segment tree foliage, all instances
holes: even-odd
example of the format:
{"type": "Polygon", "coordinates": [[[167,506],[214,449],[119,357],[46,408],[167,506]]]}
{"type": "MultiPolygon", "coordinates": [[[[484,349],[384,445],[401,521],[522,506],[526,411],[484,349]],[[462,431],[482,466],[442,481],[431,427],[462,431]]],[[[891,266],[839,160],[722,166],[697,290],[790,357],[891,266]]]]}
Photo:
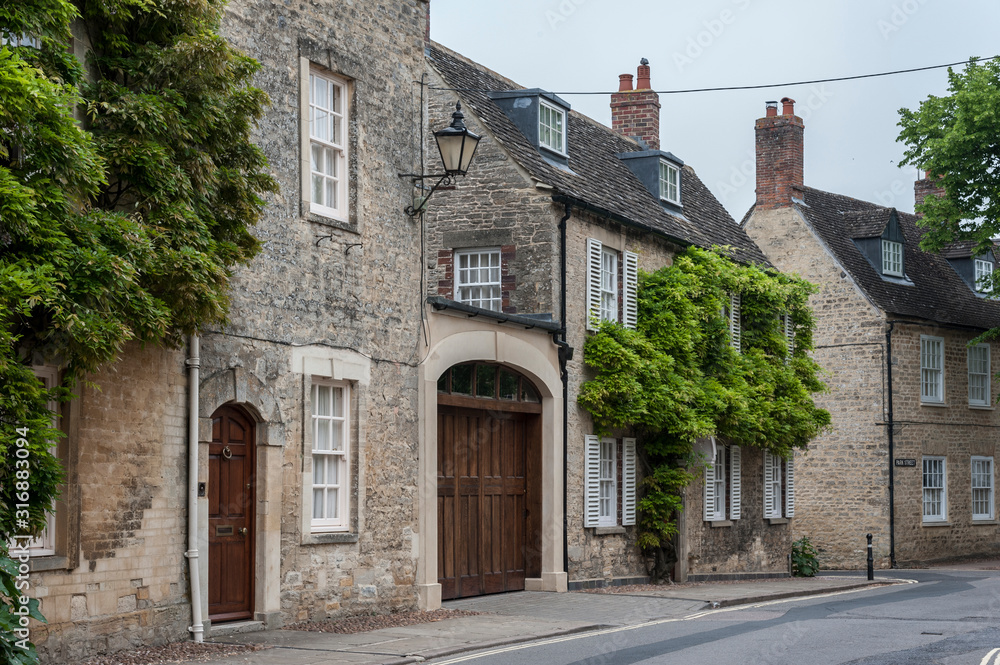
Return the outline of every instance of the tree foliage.
{"type": "MultiPolygon", "coordinates": [[[[0,4],[0,387],[0,544],[13,535],[38,532],[57,494],[61,470],[48,448],[59,434],[48,406],[52,400],[65,400],[74,383],[117,357],[128,342],[177,343],[181,334],[225,319],[229,276],[234,266],[247,263],[260,248],[250,229],[262,212],[265,194],[276,189],[262,153],[250,136],[268,101],[264,93],[250,84],[258,63],[231,48],[217,33],[224,4],[217,0],[20,0],[0,4]],[[30,496],[28,502],[18,500],[15,449],[19,438],[29,452],[30,496]],[[62,385],[43,390],[30,367],[40,361],[62,367],[62,385]],[[76,44],[88,44],[85,64],[67,46],[74,35],[76,44]],[[14,513],[18,503],[28,503],[28,517],[14,513]]],[[[0,645],[5,637],[4,608],[10,608],[6,559],[0,557],[0,645]]]]}
{"type": "Polygon", "coordinates": [[[907,146],[901,165],[913,165],[939,179],[946,193],[942,196],[928,196],[916,211],[924,216],[917,223],[926,230],[920,245],[927,251],[936,251],[955,241],[974,241],[978,253],[992,247],[992,239],[1000,235],[1000,142],[996,141],[1000,133],[1000,60],[979,61],[974,57],[962,71],[948,70],[949,94],[943,97],[929,96],[915,111],[900,109],[900,132],[898,140],[907,146]]]}
{"type": "Polygon", "coordinates": [[[682,490],[694,477],[692,469],[705,462],[694,458],[695,441],[712,435],[734,444],[765,449],[787,458],[795,448],[803,448],[830,423],[829,413],[816,407],[811,396],[825,388],[819,377],[820,369],[810,356],[814,321],[806,300],[815,288],[805,281],[754,266],[736,264],[719,253],[691,247],[675,257],[674,263],[653,273],[641,273],[638,291],[638,322],[635,331],[607,321],[585,342],[584,361],[596,374],[580,388],[578,402],[591,413],[597,432],[628,431],[636,435],[646,470],[643,496],[639,502],[639,546],[649,551],[665,546],[676,531],[675,516],[680,507],[682,490]],[[724,311],[732,292],[741,295],[742,340],[740,353],[732,347],[724,311]],[[789,350],[780,315],[790,315],[794,326],[794,346],[789,350]]]}

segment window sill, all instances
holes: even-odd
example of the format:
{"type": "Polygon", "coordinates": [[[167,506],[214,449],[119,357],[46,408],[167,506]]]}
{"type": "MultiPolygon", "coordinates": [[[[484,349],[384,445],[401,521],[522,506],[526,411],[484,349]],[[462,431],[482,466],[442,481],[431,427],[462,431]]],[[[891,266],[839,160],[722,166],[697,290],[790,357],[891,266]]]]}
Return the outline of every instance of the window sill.
{"type": "Polygon", "coordinates": [[[952,527],[951,523],[947,521],[923,521],[921,524],[922,527],[932,527],[930,528],[939,527],[952,527]]]}
{"type": "Polygon", "coordinates": [[[311,533],[303,535],[301,545],[329,544],[344,543],[357,543],[359,539],[358,533],[340,532],[320,532],[316,533],[311,533]]]}
{"type": "Polygon", "coordinates": [[[1000,524],[1000,521],[993,519],[980,519],[974,518],[970,521],[973,526],[982,525],[996,525],[1000,524]]]}
{"type": "Polygon", "coordinates": [[[62,556],[47,555],[29,558],[30,572],[36,572],[60,570],[66,570],[70,569],[68,557],[62,556]]]}
{"type": "Polygon", "coordinates": [[[595,528],[595,535],[601,536],[606,535],[623,535],[626,533],[626,529],[622,526],[599,526],[595,528]]]}
{"type": "Polygon", "coordinates": [[[325,226],[340,229],[351,233],[360,234],[356,224],[310,211],[305,214],[305,218],[310,222],[325,226]]]}
{"type": "Polygon", "coordinates": [[[921,401],[920,404],[921,407],[930,407],[937,408],[948,407],[948,404],[943,402],[933,402],[921,401]]]}
{"type": "Polygon", "coordinates": [[[995,411],[995,407],[990,406],[986,405],[979,405],[969,404],[968,408],[972,410],[995,411]]]}
{"type": "Polygon", "coordinates": [[[768,518],[767,520],[770,525],[774,525],[789,524],[789,519],[787,518],[768,518]]]}
{"type": "Polygon", "coordinates": [[[733,521],[729,520],[714,520],[709,523],[712,528],[716,528],[731,527],[733,526],[733,521]]]}

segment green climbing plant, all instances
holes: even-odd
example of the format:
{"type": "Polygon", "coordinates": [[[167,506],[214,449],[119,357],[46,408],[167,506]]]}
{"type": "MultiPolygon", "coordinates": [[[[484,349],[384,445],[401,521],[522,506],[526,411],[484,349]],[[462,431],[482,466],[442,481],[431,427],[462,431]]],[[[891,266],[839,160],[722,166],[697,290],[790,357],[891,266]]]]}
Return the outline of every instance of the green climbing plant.
{"type": "Polygon", "coordinates": [[[676,256],[673,264],[651,273],[640,273],[638,292],[638,321],[635,331],[607,321],[584,344],[584,362],[594,373],[582,386],[577,400],[592,416],[598,434],[624,430],[636,436],[645,473],[639,506],[637,545],[649,554],[663,550],[677,530],[676,519],[684,489],[694,478],[694,470],[705,462],[693,455],[695,441],[713,435],[733,443],[765,449],[787,458],[795,448],[803,448],[831,423],[829,413],[816,407],[812,396],[825,389],[818,366],[812,359],[814,319],[806,301],[816,288],[804,280],[753,265],[743,265],[728,259],[724,250],[688,249],[676,256]],[[729,329],[723,313],[733,292],[741,295],[742,341],[739,353],[730,343],[729,329]],[[788,347],[782,317],[791,316],[795,343],[788,347]]]}

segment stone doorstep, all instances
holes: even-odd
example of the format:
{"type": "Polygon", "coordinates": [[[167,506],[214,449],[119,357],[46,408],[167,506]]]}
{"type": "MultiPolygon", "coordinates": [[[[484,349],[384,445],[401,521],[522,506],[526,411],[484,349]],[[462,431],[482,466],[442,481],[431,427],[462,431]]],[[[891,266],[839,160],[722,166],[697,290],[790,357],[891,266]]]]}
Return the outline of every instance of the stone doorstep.
{"type": "Polygon", "coordinates": [[[264,622],[260,621],[248,620],[213,625],[206,631],[205,638],[211,638],[239,634],[256,632],[265,630],[264,622]]]}

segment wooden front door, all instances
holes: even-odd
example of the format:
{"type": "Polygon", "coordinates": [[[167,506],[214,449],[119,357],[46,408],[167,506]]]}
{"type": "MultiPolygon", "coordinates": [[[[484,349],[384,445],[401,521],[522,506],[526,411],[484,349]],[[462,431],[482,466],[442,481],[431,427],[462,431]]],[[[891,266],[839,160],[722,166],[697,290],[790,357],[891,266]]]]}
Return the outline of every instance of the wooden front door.
{"type": "Polygon", "coordinates": [[[526,568],[532,568],[533,548],[528,546],[529,512],[531,508],[529,482],[529,439],[537,430],[539,415],[445,406],[438,404],[438,571],[444,599],[525,589],[526,568]]]}
{"type": "Polygon", "coordinates": [[[253,618],[254,572],[255,434],[252,421],[235,407],[223,406],[212,417],[212,440],[209,450],[208,500],[209,506],[209,617],[213,623],[253,618]]]}

